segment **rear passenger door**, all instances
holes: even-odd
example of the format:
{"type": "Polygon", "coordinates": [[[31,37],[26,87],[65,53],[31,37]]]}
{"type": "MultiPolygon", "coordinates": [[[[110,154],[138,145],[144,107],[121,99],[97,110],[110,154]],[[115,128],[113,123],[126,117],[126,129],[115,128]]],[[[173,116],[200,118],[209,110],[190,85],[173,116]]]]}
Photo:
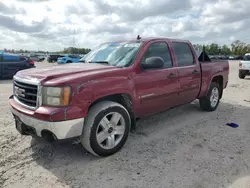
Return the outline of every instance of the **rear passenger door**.
{"type": "Polygon", "coordinates": [[[194,54],[189,43],[183,42],[172,42],[173,49],[178,67],[179,83],[179,104],[184,104],[190,102],[191,102],[196,99],[199,93],[200,89],[201,81],[201,77],[200,66],[198,62],[195,58],[194,54]]]}
{"type": "Polygon", "coordinates": [[[140,109],[136,109],[141,113],[137,115],[147,115],[167,109],[175,105],[175,100],[178,93],[178,83],[177,68],[174,66],[170,52],[168,43],[164,41],[157,41],[159,42],[154,42],[149,45],[141,61],[142,64],[147,58],[152,57],[161,57],[164,61],[165,66],[163,68],[155,69],[150,69],[144,70],[141,66],[141,72],[135,75],[135,80],[136,94],[140,101],[140,109]]]}

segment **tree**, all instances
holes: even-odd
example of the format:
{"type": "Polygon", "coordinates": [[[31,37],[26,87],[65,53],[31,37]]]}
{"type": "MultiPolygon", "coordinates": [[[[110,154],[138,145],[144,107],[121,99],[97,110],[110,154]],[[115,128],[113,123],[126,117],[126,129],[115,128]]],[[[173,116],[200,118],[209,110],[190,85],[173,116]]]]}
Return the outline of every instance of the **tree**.
{"type": "Polygon", "coordinates": [[[212,43],[209,47],[209,54],[211,55],[215,55],[219,54],[219,45],[215,43],[212,43]]]}
{"type": "Polygon", "coordinates": [[[221,49],[221,54],[226,55],[230,55],[231,54],[231,50],[230,49],[227,45],[223,45],[221,49]]]}
{"type": "Polygon", "coordinates": [[[248,52],[250,52],[250,48],[249,44],[246,44],[246,43],[239,40],[234,41],[231,45],[232,51],[233,54],[238,55],[243,55],[248,52]]]}

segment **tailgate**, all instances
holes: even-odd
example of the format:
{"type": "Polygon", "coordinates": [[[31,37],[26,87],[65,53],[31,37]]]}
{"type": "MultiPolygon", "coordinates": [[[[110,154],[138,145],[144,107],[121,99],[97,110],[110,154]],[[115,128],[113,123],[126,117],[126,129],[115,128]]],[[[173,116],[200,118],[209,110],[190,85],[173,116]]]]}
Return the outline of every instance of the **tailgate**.
{"type": "Polygon", "coordinates": [[[240,61],[240,69],[250,70],[250,61],[240,61]]]}

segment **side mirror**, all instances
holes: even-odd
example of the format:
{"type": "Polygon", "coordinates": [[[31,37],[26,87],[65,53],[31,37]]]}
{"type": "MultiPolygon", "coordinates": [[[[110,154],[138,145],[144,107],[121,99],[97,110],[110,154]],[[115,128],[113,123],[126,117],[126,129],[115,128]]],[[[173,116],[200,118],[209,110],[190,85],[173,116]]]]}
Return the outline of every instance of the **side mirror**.
{"type": "Polygon", "coordinates": [[[150,69],[159,68],[163,68],[164,66],[164,60],[160,57],[150,57],[146,59],[145,62],[144,62],[141,64],[144,69],[150,69]]]}

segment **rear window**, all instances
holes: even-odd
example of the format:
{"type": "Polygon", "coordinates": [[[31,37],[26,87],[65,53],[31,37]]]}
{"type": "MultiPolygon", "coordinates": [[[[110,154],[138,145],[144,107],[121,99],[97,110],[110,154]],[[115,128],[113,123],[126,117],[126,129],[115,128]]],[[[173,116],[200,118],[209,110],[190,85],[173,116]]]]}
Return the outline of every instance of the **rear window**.
{"type": "Polygon", "coordinates": [[[250,61],[250,55],[244,55],[243,60],[250,61]]]}

